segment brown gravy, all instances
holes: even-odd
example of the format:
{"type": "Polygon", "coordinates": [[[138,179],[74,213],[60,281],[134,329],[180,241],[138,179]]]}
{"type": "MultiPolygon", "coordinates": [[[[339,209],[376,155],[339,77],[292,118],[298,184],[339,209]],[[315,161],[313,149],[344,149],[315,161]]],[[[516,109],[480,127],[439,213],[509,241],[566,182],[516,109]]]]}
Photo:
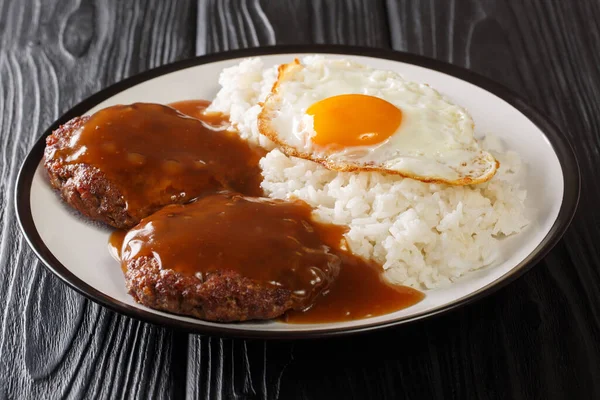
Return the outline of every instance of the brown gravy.
{"type": "MultiPolygon", "coordinates": [[[[111,256],[117,261],[122,264],[123,267],[123,263],[121,263],[121,252],[123,243],[126,235],[128,231],[122,230],[116,230],[111,233],[109,238],[108,249],[111,256]]],[[[124,272],[126,270],[122,268],[124,272]]]]}
{"type": "Polygon", "coordinates": [[[186,100],[167,104],[171,107],[186,115],[196,118],[209,123],[213,126],[227,128],[229,125],[228,119],[219,114],[213,113],[205,113],[206,108],[210,105],[210,101],[204,100],[186,100]]]}
{"type": "MultiPolygon", "coordinates": [[[[193,119],[168,106],[158,104],[140,103],[112,106],[96,112],[72,137],[71,144],[57,155],[67,163],[83,163],[97,167],[113,182],[117,182],[129,208],[137,209],[146,207],[150,203],[186,202],[206,192],[225,188],[249,195],[261,195],[259,160],[265,152],[248,144],[233,133],[225,132],[227,118],[217,115],[202,115],[200,111],[206,106],[207,102],[195,102],[193,119]]],[[[190,111],[192,106],[189,102],[185,111],[190,111]]]]}
{"type": "Polygon", "coordinates": [[[385,281],[381,267],[377,264],[338,250],[342,263],[341,271],[336,281],[334,281],[328,293],[316,300],[311,308],[303,312],[295,311],[290,311],[281,318],[287,323],[318,323],[337,322],[355,320],[386,314],[406,308],[419,302],[424,298],[424,294],[418,290],[405,286],[393,285],[385,281]]]}

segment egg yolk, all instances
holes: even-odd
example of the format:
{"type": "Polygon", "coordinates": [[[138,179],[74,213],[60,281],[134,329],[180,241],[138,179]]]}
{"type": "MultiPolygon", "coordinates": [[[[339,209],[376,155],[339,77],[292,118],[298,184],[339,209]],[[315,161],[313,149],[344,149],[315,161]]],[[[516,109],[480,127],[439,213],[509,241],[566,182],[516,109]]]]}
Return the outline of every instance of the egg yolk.
{"type": "Polygon", "coordinates": [[[394,105],[380,98],[361,94],[345,94],[327,98],[312,104],[307,110],[307,114],[312,115],[314,119],[314,129],[316,133],[311,139],[316,145],[324,146],[333,145],[346,147],[374,145],[383,142],[397,130],[402,120],[402,112],[394,105]]]}

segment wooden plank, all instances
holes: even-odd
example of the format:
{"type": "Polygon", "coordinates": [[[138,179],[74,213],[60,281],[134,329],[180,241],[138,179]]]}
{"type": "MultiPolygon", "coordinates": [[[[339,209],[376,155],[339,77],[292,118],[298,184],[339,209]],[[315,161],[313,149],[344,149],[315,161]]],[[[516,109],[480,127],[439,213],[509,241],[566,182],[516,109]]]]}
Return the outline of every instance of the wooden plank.
{"type": "Polygon", "coordinates": [[[411,0],[400,1],[388,0],[387,5],[392,44],[395,49],[411,51],[464,66],[489,77],[522,94],[558,124],[574,145],[581,167],[583,188],[579,211],[563,241],[534,270],[487,301],[467,308],[456,315],[461,324],[444,326],[444,332],[430,349],[435,358],[419,360],[416,367],[434,369],[443,382],[445,397],[462,398],[476,397],[495,398],[600,398],[600,384],[595,377],[600,376],[600,306],[597,299],[600,289],[599,258],[596,244],[600,236],[600,214],[597,207],[600,189],[596,173],[600,150],[599,124],[600,84],[598,30],[599,6],[595,1],[534,0],[525,2],[434,0],[429,1],[411,0]]]}
{"type": "Polygon", "coordinates": [[[13,193],[17,170],[31,145],[61,113],[85,97],[110,84],[136,72],[173,60],[192,55],[194,51],[195,32],[194,27],[195,3],[186,0],[174,3],[159,1],[38,1],[25,0],[0,3],[0,174],[0,302],[3,306],[0,310],[0,398],[152,398],[177,397],[183,385],[185,370],[186,336],[120,316],[94,304],[67,287],[42,267],[21,236],[14,216],[13,193]]]}
{"type": "MultiPolygon", "coordinates": [[[[234,340],[194,336],[190,340],[188,364],[187,393],[189,398],[311,398],[317,396],[324,398],[352,398],[360,393],[368,393],[368,387],[394,394],[391,376],[376,377],[377,372],[383,375],[384,369],[378,368],[376,374],[371,367],[353,364],[343,367],[342,373],[338,370],[345,361],[335,359],[342,354],[350,354],[353,346],[349,341],[335,342],[334,347],[326,343],[311,342],[301,343],[234,340]],[[323,364],[315,363],[318,356],[323,356],[323,364]]],[[[198,2],[197,54],[201,54],[236,48],[278,44],[334,43],[384,47],[389,47],[387,23],[382,2],[368,0],[334,1],[319,0],[313,1],[295,0],[291,1],[249,0],[234,1],[206,0],[198,2]]]]}
{"type": "Polygon", "coordinates": [[[199,0],[198,5],[196,53],[202,54],[240,48],[282,44],[304,44],[313,43],[346,44],[380,47],[389,47],[389,37],[383,1],[357,0],[334,1],[330,0],[315,0],[311,1],[299,0],[274,1],[269,0],[199,0]]]}
{"type": "MultiPolygon", "coordinates": [[[[381,1],[301,1],[206,0],[198,3],[197,53],[263,44],[326,42],[386,46],[391,42],[396,48],[424,54],[472,68],[517,90],[553,117],[575,143],[585,181],[580,212],[564,241],[531,273],[490,298],[441,318],[387,332],[338,340],[288,343],[191,337],[186,385],[190,397],[331,398],[566,398],[599,398],[598,285],[598,256],[594,248],[598,233],[598,181],[592,172],[599,153],[597,43],[586,39],[598,37],[599,6],[591,0],[572,2],[536,0],[525,2],[418,0],[387,1],[388,21],[381,1]]],[[[17,166],[41,130],[72,104],[109,83],[145,68],[191,54],[195,5],[184,2],[77,2],[68,0],[52,2],[0,2],[0,269],[0,398],[86,397],[91,398],[178,397],[184,387],[186,336],[124,318],[92,304],[65,287],[39,265],[19,235],[13,216],[12,193],[17,166]]]]}

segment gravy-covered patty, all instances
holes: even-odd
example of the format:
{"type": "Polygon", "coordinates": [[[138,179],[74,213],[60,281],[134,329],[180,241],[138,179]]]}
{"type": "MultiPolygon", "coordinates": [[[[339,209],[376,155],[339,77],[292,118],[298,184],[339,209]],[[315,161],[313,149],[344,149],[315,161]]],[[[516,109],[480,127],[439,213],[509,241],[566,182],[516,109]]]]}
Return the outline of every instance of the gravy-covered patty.
{"type": "Polygon", "coordinates": [[[302,201],[291,202],[244,196],[237,194],[221,193],[204,197],[187,205],[170,205],[148,217],[122,237],[113,235],[113,246],[121,248],[120,257],[129,292],[138,302],[153,308],[209,320],[224,321],[236,321],[275,318],[290,309],[302,310],[312,305],[317,297],[329,288],[339,274],[341,259],[336,253],[346,228],[317,222],[311,219],[312,208],[302,201]]]}
{"type": "Polygon", "coordinates": [[[202,194],[227,188],[248,195],[260,195],[260,169],[257,163],[264,151],[249,145],[234,134],[223,130],[223,117],[205,117],[203,121],[182,114],[173,108],[158,104],[136,103],[131,105],[109,107],[89,116],[75,118],[59,128],[48,137],[45,153],[45,164],[52,185],[59,190],[65,201],[88,217],[118,228],[128,228],[137,224],[140,220],[168,204],[185,203],[202,194]]]}

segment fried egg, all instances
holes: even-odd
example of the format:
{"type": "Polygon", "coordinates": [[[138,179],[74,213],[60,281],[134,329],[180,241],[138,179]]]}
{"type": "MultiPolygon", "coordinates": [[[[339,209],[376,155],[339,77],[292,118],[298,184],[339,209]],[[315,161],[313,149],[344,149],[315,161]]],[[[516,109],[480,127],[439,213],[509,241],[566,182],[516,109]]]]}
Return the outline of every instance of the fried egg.
{"type": "Polygon", "coordinates": [[[279,66],[277,79],[258,116],[258,130],[274,142],[288,155],[319,162],[331,170],[344,171],[379,171],[423,181],[462,185],[482,183],[493,177],[499,165],[491,154],[482,150],[474,137],[474,122],[466,110],[450,101],[427,85],[408,81],[394,72],[374,69],[348,60],[325,58],[321,56],[312,56],[279,66]]]}

